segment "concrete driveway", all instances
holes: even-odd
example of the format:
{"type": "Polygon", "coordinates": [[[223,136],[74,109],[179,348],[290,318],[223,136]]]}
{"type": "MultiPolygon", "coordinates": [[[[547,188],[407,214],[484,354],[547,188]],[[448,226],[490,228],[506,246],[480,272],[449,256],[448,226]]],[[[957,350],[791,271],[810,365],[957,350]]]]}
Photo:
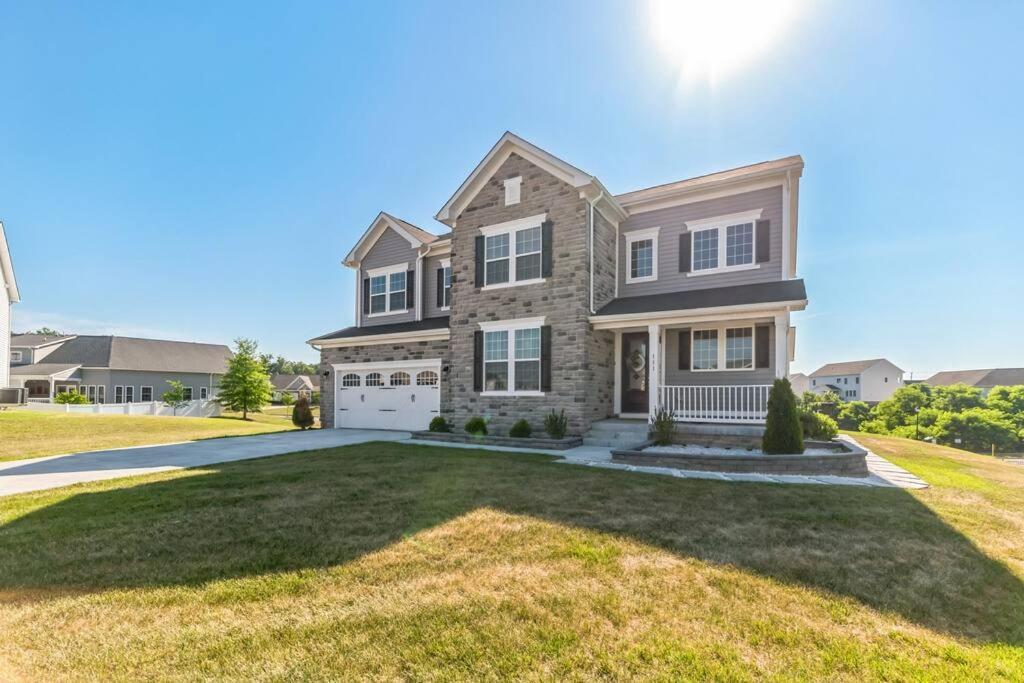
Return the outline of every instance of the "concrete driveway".
{"type": "Polygon", "coordinates": [[[75,484],[275,455],[349,445],[373,441],[400,441],[411,437],[408,432],[341,429],[297,431],[248,436],[213,439],[181,443],[85,452],[0,463],[0,496],[54,488],[75,484]]]}

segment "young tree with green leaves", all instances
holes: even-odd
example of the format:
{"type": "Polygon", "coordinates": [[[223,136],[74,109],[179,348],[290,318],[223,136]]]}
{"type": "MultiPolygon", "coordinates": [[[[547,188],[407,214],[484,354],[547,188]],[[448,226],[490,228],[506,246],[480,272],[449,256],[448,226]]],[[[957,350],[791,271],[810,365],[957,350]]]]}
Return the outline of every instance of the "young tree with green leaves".
{"type": "Polygon", "coordinates": [[[235,341],[235,350],[228,362],[227,370],[220,380],[216,401],[221,405],[235,411],[242,411],[244,420],[248,420],[248,412],[260,412],[270,402],[273,390],[263,358],[258,353],[258,346],[255,340],[240,338],[235,341]]]}
{"type": "Polygon", "coordinates": [[[933,388],[931,393],[932,399],[930,406],[940,411],[957,413],[972,408],[982,408],[984,403],[981,390],[962,383],[958,383],[947,386],[938,386],[933,388]]]}
{"type": "Polygon", "coordinates": [[[185,388],[182,382],[174,380],[168,380],[171,389],[163,393],[161,399],[164,405],[172,408],[173,415],[176,416],[177,410],[190,404],[185,395],[185,388]]]}

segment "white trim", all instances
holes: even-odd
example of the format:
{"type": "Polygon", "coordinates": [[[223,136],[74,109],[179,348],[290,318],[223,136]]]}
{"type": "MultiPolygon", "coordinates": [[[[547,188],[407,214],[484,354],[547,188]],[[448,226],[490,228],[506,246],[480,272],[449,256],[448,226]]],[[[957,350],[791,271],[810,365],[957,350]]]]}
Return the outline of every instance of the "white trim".
{"type": "Polygon", "coordinates": [[[806,306],[807,300],[788,301],[692,309],[686,309],[675,311],[662,311],[600,316],[591,316],[587,318],[595,330],[635,327],[646,324],[651,321],[657,321],[664,325],[685,324],[702,321],[724,320],[739,314],[766,312],[776,312],[780,310],[803,310],[806,306]]]}
{"type": "MultiPolygon", "coordinates": [[[[421,253],[416,259],[414,273],[414,300],[415,320],[420,322],[423,318],[423,309],[425,305],[424,289],[423,264],[424,258],[421,253]]],[[[406,292],[408,292],[409,284],[407,280],[406,285],[406,292]]],[[[405,299],[408,300],[408,294],[405,299]]]]}
{"type": "Polygon", "coordinates": [[[733,225],[751,222],[761,219],[764,208],[706,218],[685,222],[688,231],[694,232],[721,226],[726,225],[733,225]]]}
{"type": "Polygon", "coordinates": [[[154,400],[154,390],[153,386],[146,385],[144,386],[140,386],[140,402],[150,402],[154,400]],[[146,389],[149,389],[149,393],[150,397],[148,400],[141,398],[144,394],[146,389]]]}
{"type": "Polygon", "coordinates": [[[375,318],[401,314],[408,313],[410,309],[407,308],[399,310],[394,310],[367,314],[367,318],[375,318]]]}
{"type": "Polygon", "coordinates": [[[546,319],[543,315],[539,317],[513,319],[498,321],[482,321],[478,323],[480,330],[485,331],[495,331],[524,329],[544,326],[546,319]]]}
{"type": "Polygon", "coordinates": [[[763,209],[748,211],[724,215],[692,221],[685,223],[691,240],[690,253],[690,266],[686,276],[688,277],[756,269],[761,266],[757,262],[757,222],[761,217],[763,209]],[[752,224],[751,262],[730,266],[726,265],[728,256],[728,241],[727,228],[736,225],[743,225],[748,223],[752,224]],[[697,233],[713,230],[717,232],[717,261],[718,265],[714,268],[696,269],[696,251],[694,243],[694,237],[697,233]]]}
{"type": "Polygon", "coordinates": [[[366,277],[377,277],[383,275],[389,275],[396,272],[408,272],[409,268],[409,264],[408,262],[402,263],[379,267],[371,269],[367,269],[363,271],[366,277]]]}
{"type": "Polygon", "coordinates": [[[340,373],[352,371],[368,371],[382,369],[395,370],[397,369],[424,368],[434,369],[440,372],[442,361],[439,357],[430,359],[397,361],[373,362],[345,363],[331,364],[336,373],[340,373]]]}
{"type": "MultiPolygon", "coordinates": [[[[506,391],[489,391],[485,390],[480,392],[479,395],[483,397],[494,397],[498,396],[511,397],[542,397],[546,395],[546,392],[535,390],[526,390],[514,391],[510,390],[506,391]]],[[[511,374],[509,379],[510,383],[514,380],[511,374]]],[[[491,361],[495,363],[500,361],[491,361]]]]}
{"type": "Polygon", "coordinates": [[[447,311],[451,311],[451,299],[453,291],[453,281],[454,273],[451,264],[451,257],[440,260],[440,266],[443,272],[446,268],[449,272],[450,287],[444,287],[444,276],[442,273],[442,302],[445,301],[444,291],[446,288],[449,292],[447,305],[442,305],[438,310],[447,311]]]}
{"type": "MultiPolygon", "coordinates": [[[[9,304],[20,303],[20,295],[16,280],[13,264],[2,221],[0,221],[0,276],[7,291],[9,304]]],[[[10,334],[8,331],[3,334],[10,334]]]]}
{"type": "Polygon", "coordinates": [[[541,213],[536,215],[481,227],[478,231],[485,236],[492,236],[510,232],[516,232],[520,230],[539,227],[547,220],[547,213],[541,213]]]}
{"type": "Polygon", "coordinates": [[[540,278],[533,278],[526,280],[511,280],[507,282],[496,283],[480,287],[481,291],[501,289],[518,286],[522,286],[542,283],[546,281],[546,279],[542,277],[540,278]]]}
{"type": "Polygon", "coordinates": [[[792,277],[789,273],[790,256],[789,252],[790,234],[790,209],[789,205],[790,189],[790,178],[788,172],[782,186],[782,255],[781,260],[783,277],[792,277]]]}
{"type": "Polygon", "coordinates": [[[439,263],[442,268],[447,267],[451,267],[451,258],[449,257],[447,258],[441,259],[439,263]]]}
{"type": "Polygon", "coordinates": [[[731,324],[726,322],[716,325],[699,325],[690,329],[690,368],[689,372],[702,373],[729,372],[751,372],[756,370],[757,333],[755,324],[737,321],[731,324]],[[726,331],[730,329],[749,329],[751,333],[751,366],[746,368],[726,368],[727,358],[727,346],[726,331]],[[699,331],[713,331],[717,332],[716,347],[716,368],[695,368],[695,345],[694,334],[699,331]]]}
{"type": "MultiPolygon", "coordinates": [[[[686,273],[686,277],[699,277],[701,276],[735,272],[749,270],[759,269],[762,265],[756,262],[751,264],[744,264],[736,266],[719,267],[712,269],[706,269],[698,271],[693,271],[686,273]]],[[[692,262],[691,267],[692,270],[692,262]]]]}
{"type": "Polygon", "coordinates": [[[391,333],[334,339],[317,340],[317,338],[306,342],[317,349],[373,345],[401,341],[417,342],[422,341],[445,340],[450,339],[450,330],[446,328],[409,332],[391,333]]]}
{"type": "Polygon", "coordinates": [[[613,354],[615,359],[614,364],[614,369],[613,388],[614,392],[613,399],[613,414],[617,415],[621,415],[622,372],[621,364],[622,356],[622,333],[619,329],[614,332],[613,354]]]}
{"type": "Polygon", "coordinates": [[[509,206],[519,204],[521,200],[521,192],[522,176],[518,176],[507,179],[503,182],[505,194],[504,205],[509,206]]]}
{"type": "Polygon", "coordinates": [[[408,242],[412,248],[422,247],[426,243],[410,233],[393,216],[381,211],[343,260],[343,264],[353,268],[358,267],[365,255],[374,245],[387,228],[391,228],[408,242]]]}
{"type": "Polygon", "coordinates": [[[656,281],[658,277],[659,237],[661,226],[622,233],[625,240],[626,261],[625,282],[629,284],[656,281]],[[648,276],[632,277],[632,257],[631,248],[632,242],[652,240],[652,274],[648,276]]]}

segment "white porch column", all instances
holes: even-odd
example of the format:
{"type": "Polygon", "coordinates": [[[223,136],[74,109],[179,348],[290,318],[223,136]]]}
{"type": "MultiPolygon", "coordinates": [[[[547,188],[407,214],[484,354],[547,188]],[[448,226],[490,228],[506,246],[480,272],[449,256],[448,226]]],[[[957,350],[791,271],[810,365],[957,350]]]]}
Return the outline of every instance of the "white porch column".
{"type": "Polygon", "coordinates": [[[613,415],[620,415],[622,411],[621,401],[622,389],[622,380],[623,368],[621,367],[622,361],[622,334],[620,330],[614,330],[614,343],[613,347],[614,359],[613,367],[614,369],[614,378],[613,385],[614,389],[613,398],[613,415]]]}
{"type": "Polygon", "coordinates": [[[775,327],[775,357],[774,361],[776,378],[784,378],[788,376],[788,334],[790,315],[788,311],[784,313],[776,315],[774,319],[775,327]]]}
{"type": "Polygon", "coordinates": [[[649,420],[651,420],[658,407],[659,400],[661,369],[661,342],[660,338],[661,324],[649,324],[648,329],[648,384],[649,406],[649,420]]]}

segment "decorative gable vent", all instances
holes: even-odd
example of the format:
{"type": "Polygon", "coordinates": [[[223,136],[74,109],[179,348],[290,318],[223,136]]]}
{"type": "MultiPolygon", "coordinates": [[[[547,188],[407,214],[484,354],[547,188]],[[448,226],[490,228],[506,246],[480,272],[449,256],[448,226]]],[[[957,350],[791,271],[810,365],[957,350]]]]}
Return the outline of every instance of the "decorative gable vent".
{"type": "Polygon", "coordinates": [[[518,176],[504,181],[505,197],[505,205],[507,206],[517,204],[520,202],[522,177],[518,176]]]}

